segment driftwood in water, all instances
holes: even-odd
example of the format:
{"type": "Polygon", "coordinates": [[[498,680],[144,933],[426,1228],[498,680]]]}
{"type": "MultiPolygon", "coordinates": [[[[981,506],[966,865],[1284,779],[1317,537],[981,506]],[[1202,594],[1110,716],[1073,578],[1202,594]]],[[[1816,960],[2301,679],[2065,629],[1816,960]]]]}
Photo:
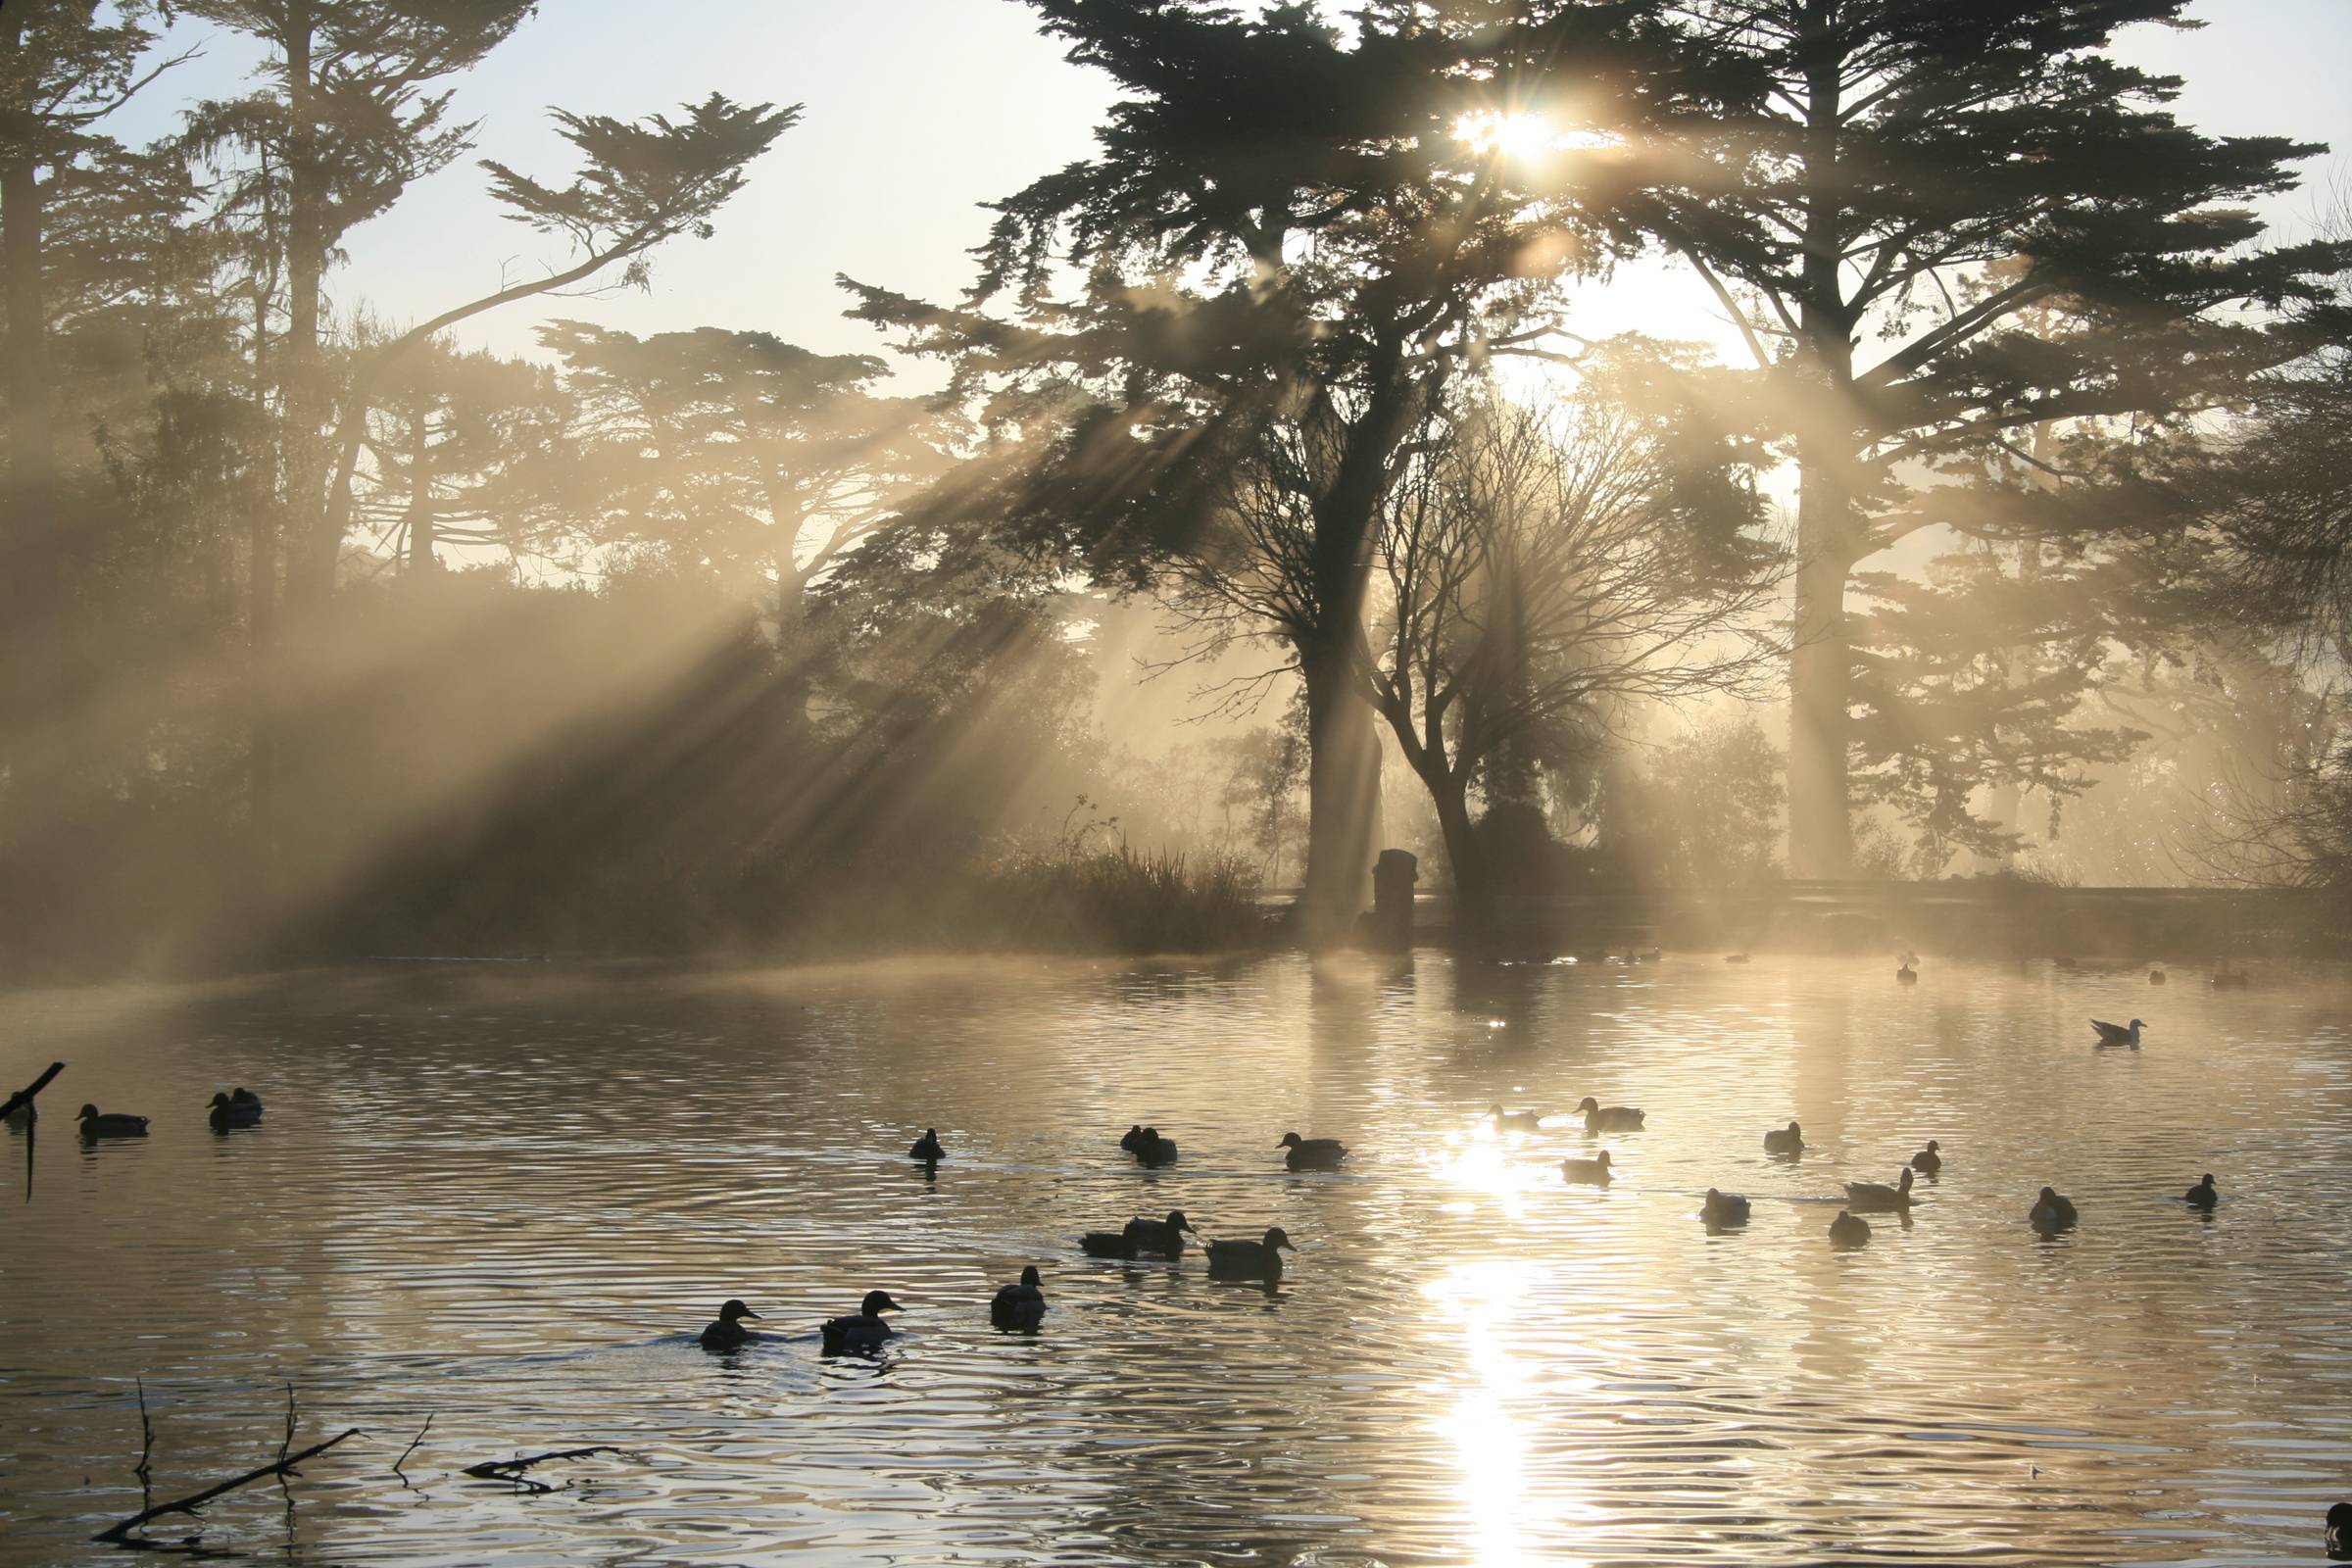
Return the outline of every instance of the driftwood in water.
{"type": "Polygon", "coordinates": [[[90,1538],[97,1543],[120,1543],[126,1539],[127,1533],[157,1518],[175,1513],[196,1514],[204,1504],[220,1495],[270,1476],[286,1477],[300,1475],[295,1466],[362,1433],[356,1427],[297,1452],[284,1452],[274,1461],[182,1498],[146,1508],[90,1538]]]}
{"type": "Polygon", "coordinates": [[[463,1474],[480,1479],[505,1481],[539,1492],[553,1492],[555,1487],[523,1474],[541,1463],[581,1458],[604,1453],[620,1453],[621,1449],[609,1446],[596,1446],[565,1450],[556,1450],[500,1461],[487,1461],[466,1467],[463,1474]]]}

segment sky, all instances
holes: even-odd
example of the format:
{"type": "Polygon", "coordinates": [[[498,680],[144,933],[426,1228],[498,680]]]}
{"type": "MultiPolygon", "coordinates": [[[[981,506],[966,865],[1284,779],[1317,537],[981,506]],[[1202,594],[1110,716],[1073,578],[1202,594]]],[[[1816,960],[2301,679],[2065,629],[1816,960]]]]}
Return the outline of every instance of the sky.
{"type": "MultiPolygon", "coordinates": [[[[455,114],[480,120],[477,152],[560,184],[571,166],[545,111],[551,106],[634,119],[719,91],[736,101],[806,105],[803,120],[760,161],[708,241],[678,240],[657,255],[651,291],[527,302],[466,324],[462,344],[527,354],[539,321],[565,315],[639,333],[710,325],[767,331],[823,352],[876,352],[887,346],[874,328],[843,318],[837,272],[916,296],[947,298],[967,284],[990,216],[981,205],[1091,151],[1091,130],[1112,98],[1102,76],[1067,63],[1019,0],[544,0],[533,20],[456,85],[455,114]]],[[[2177,113],[2210,134],[2286,134],[2339,149],[2308,165],[2305,189],[2270,202],[2265,214],[2290,238],[2309,231],[2352,179],[2352,0],[2202,0],[2200,32],[2135,28],[2120,52],[2135,63],[2187,78],[2177,113]]],[[[339,310],[361,306],[397,324],[499,288],[502,270],[564,265],[561,246],[500,217],[470,160],[418,183],[394,210],[350,236],[350,263],[330,280],[339,310]]],[[[1578,302],[1576,327],[1594,336],[1638,325],[1674,337],[1715,337],[1694,283],[1663,268],[1635,268],[1578,302]]],[[[238,40],[182,23],[172,43],[202,42],[206,54],[157,86],[113,127],[131,140],[168,132],[184,101],[233,94],[257,57],[238,40]]]]}

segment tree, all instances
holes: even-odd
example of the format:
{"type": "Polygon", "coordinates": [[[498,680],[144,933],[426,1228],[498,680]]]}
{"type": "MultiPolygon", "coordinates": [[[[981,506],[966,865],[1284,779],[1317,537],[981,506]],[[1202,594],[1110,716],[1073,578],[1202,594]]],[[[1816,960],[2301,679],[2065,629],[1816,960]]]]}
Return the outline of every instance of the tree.
{"type": "Polygon", "coordinates": [[[1692,35],[1743,57],[1765,90],[1704,127],[1686,150],[1717,172],[1691,200],[1668,195],[1642,219],[1699,277],[1740,329],[1773,398],[1786,406],[1800,479],[1789,760],[1792,869],[1801,876],[1841,875],[1848,866],[1853,633],[1844,599],[1856,565],[1918,527],[1970,518],[1960,496],[1922,486],[1931,469],[1997,451],[2028,458],[2019,433],[2055,420],[2178,417],[2233,398],[2256,370],[2296,355],[2307,338],[2245,314],[2314,297],[2316,274],[2342,264],[2341,247],[2251,248],[2261,225],[2231,203],[2293,186],[2287,164],[2322,149],[2275,138],[2205,138],[2168,113],[2180,82],[2125,67],[2103,52],[2129,24],[2186,25],[2182,0],[1688,0],[1676,9],[1692,35]]]}
{"type": "Polygon", "coordinates": [[[65,523],[60,514],[55,379],[49,350],[61,304],[49,295],[55,263],[48,209],[78,161],[104,160],[122,149],[93,128],[176,61],[139,73],[138,61],[153,38],[143,2],[116,6],[102,23],[98,0],[20,0],[0,10],[0,293],[5,295],[8,422],[0,554],[7,562],[5,598],[0,600],[0,662],[5,662],[5,688],[0,695],[0,765],[8,770],[5,820],[11,827],[44,825],[58,807],[65,768],[58,738],[61,677],[59,612],[64,602],[65,523]]]}
{"type": "Polygon", "coordinates": [[[1270,425],[1312,428],[1323,462],[1304,497],[1300,592],[1272,623],[1307,693],[1311,811],[1303,921],[1310,941],[1336,937],[1353,917],[1367,872],[1379,756],[1358,673],[1373,539],[1406,443],[1459,370],[1496,354],[1551,352],[1555,283],[1632,239],[1620,219],[1631,194],[1674,173],[1641,155],[1662,125],[1718,109],[1720,84],[1655,22],[1658,5],[1378,1],[1357,10],[1348,36],[1301,3],[1251,14],[1190,0],[1032,0],[1048,29],[1124,89],[1093,158],[1041,178],[1004,202],[968,304],[945,309],[848,280],[865,319],[906,330],[915,348],[956,361],[959,389],[992,394],[981,411],[1000,457],[961,475],[939,504],[992,516],[1049,559],[1078,564],[1100,580],[1147,585],[1212,526],[1226,469],[1263,449],[1270,425]],[[1010,317],[984,309],[1006,296],[1010,317]]]}
{"type": "Polygon", "coordinates": [[[1469,799],[1491,765],[1517,744],[1566,724],[1597,742],[1628,705],[1742,686],[1775,652],[1748,624],[1765,601],[1777,557],[1747,533],[1762,512],[1752,491],[1677,469],[1675,449],[1593,375],[1570,406],[1524,407],[1488,392],[1434,436],[1386,510],[1374,551],[1381,596],[1360,680],[1436,807],[1459,906],[1473,928],[1485,918],[1494,886],[1486,843],[1472,821],[1469,799]]]}

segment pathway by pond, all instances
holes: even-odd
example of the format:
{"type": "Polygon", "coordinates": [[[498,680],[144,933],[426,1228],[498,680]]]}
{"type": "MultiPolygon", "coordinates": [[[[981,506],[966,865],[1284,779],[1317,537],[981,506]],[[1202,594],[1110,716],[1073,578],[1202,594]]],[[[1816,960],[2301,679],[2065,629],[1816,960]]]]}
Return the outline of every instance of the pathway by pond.
{"type": "Polygon", "coordinates": [[[43,1102],[36,1191],[24,1203],[22,1135],[0,1144],[0,1561],[81,1564],[117,1555],[86,1538],[141,1505],[136,1377],[146,1383],[158,1501],[275,1457],[293,1383],[308,1442],[354,1425],[368,1436],[208,1510],[203,1543],[300,1565],[500,1563],[2309,1563],[2328,1502],[2352,1494],[2352,974],[2279,969],[2257,990],[2211,992],[2201,978],[1935,963],[1898,989],[1890,962],[1673,955],[1640,967],[1255,959],[1141,965],[1007,960],[679,978],[421,966],[178,990],[48,992],[0,999],[0,1087],[70,1062],[43,1102]],[[1178,1206],[1209,1237],[1285,1228],[1299,1248],[1277,1290],[1080,1256],[1077,1235],[1178,1206]],[[1882,1215],[1867,1249],[1835,1252],[1825,1237],[1843,1181],[1883,1181],[1931,1137],[1945,1158],[1907,1226],[1882,1215]],[[907,1307],[881,1356],[822,1358],[814,1330],[879,1286],[907,1307]],[[473,1462],[591,1445],[620,1449],[549,1469],[544,1494],[455,1475],[473,1462]],[[988,1298],[1034,1261],[1052,1306],[1035,1337],[991,1329],[988,1298]],[[83,1101],[155,1118],[149,1139],[81,1147],[69,1117],[83,1101]],[[766,1336],[725,1356],[692,1341],[727,1297],[747,1299],[766,1336]],[[1339,1172],[1290,1175],[1275,1145],[1286,1129],[1349,1143],[1339,1172]],[[1583,1095],[1647,1109],[1646,1130],[1591,1139],[1566,1112],[1583,1095]],[[216,1136],[204,1104],[236,1083],[265,1097],[263,1125],[216,1136]],[[2081,1204],[2079,1230],[2042,1240],[2024,1217],[2044,1183],[2081,1204]],[[1178,1163],[1140,1171],[1116,1142],[1139,1120],[1178,1140],[1178,1163]],[[1709,1185],[1751,1197],[1750,1224],[1710,1237],[1696,1215],[1709,1185]],[[2148,1021],[2140,1052],[2093,1050],[2089,1016],[2148,1021]],[[1609,1149],[1617,1179],[1606,1189],[1564,1184],[1558,1162],[1609,1149]],[[1483,1119],[1495,1102],[1553,1112],[1536,1132],[1496,1134],[1483,1119]],[[1762,1134],[1796,1117],[1809,1147],[1797,1162],[1767,1158],[1762,1134]],[[903,1152],[930,1125],[950,1152],[932,1178],[903,1152]],[[2177,1200],[2207,1169],[2225,1197],[2209,1220],[2177,1200]]]}

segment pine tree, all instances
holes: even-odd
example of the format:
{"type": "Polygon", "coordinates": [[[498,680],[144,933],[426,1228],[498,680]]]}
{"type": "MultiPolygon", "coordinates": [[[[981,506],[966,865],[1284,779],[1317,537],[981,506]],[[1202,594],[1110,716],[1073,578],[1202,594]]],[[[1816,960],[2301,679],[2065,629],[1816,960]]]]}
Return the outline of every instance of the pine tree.
{"type": "Polygon", "coordinates": [[[1857,565],[1911,531],[1939,521],[1966,529],[1983,513],[1918,485],[1926,470],[2001,452],[2031,462],[2024,433],[2053,421],[2176,417],[2237,396],[2254,372],[2302,351],[2295,327],[2249,317],[2313,296],[2316,274],[2341,264],[2341,247],[2252,248],[2261,225],[2236,203],[2293,186],[2289,163],[2321,149],[2277,138],[2207,138],[2172,118],[2180,82],[2124,66],[2106,52],[2119,28],[2137,24],[2184,25],[2185,0],[1686,0],[1676,10],[1693,36],[1742,57],[1764,91],[1686,145],[1713,173],[1690,199],[1667,199],[1642,218],[1692,269],[1735,321],[1788,419],[1800,478],[1790,744],[1791,860],[1796,875],[1840,876],[1849,867],[1854,634],[1845,599],[1857,565]]]}

